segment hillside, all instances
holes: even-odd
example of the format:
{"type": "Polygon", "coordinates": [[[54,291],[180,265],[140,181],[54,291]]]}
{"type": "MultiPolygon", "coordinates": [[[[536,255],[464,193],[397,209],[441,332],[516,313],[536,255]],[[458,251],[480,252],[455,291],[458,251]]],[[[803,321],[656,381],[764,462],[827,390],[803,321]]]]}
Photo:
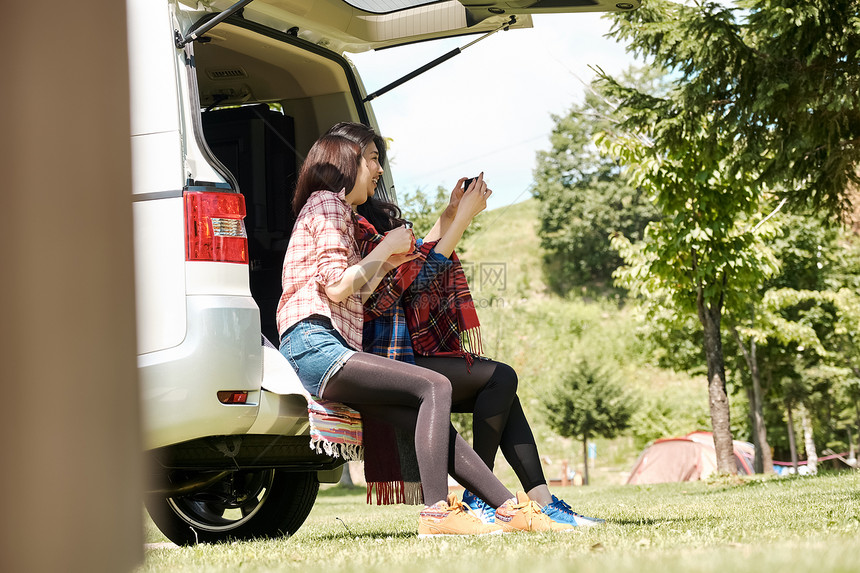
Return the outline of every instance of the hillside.
{"type": "Polygon", "coordinates": [[[485,276],[478,276],[477,283],[472,282],[476,294],[495,295],[506,298],[543,296],[545,289],[541,268],[539,239],[537,235],[537,220],[539,204],[534,198],[520,203],[486,212],[479,216],[481,229],[466,239],[461,248],[461,259],[477,266],[475,271],[484,270],[485,276]],[[504,285],[491,280],[500,269],[504,271],[504,285]]]}
{"type": "MultiPolygon", "coordinates": [[[[481,229],[465,240],[459,254],[467,271],[481,322],[485,355],[514,366],[519,376],[519,395],[536,435],[541,452],[548,460],[547,475],[553,479],[560,476],[563,458],[581,472],[582,445],[556,435],[544,421],[544,398],[552,394],[571,364],[582,358],[610,369],[620,383],[633,394],[641,409],[634,422],[639,430],[655,436],[673,435],[708,427],[707,391],[705,382],[660,369],[650,364],[637,329],[637,321],[633,310],[619,305],[615,300],[574,297],[562,298],[546,291],[537,228],[538,202],[531,200],[481,214],[481,229]]],[[[598,439],[596,466],[589,469],[593,482],[622,483],[638,455],[641,444],[628,437],[610,441],[598,439]]],[[[499,455],[499,469],[504,466],[499,455]]]]}

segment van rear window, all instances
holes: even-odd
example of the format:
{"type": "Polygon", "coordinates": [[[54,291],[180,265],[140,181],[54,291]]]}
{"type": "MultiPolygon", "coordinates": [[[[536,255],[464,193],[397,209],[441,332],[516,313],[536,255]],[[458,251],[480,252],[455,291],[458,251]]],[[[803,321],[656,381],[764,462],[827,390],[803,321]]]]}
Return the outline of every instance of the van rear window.
{"type": "Polygon", "coordinates": [[[348,4],[356,8],[367,12],[379,14],[391,13],[399,11],[439,2],[441,0],[343,0],[348,4]]]}

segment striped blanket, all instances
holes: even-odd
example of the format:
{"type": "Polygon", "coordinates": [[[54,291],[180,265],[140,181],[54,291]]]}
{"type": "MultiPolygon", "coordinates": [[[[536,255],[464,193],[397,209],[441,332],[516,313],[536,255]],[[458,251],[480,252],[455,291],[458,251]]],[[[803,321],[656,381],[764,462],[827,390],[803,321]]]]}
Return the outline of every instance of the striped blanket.
{"type": "Polygon", "coordinates": [[[340,457],[345,460],[359,461],[363,459],[362,431],[362,421],[358,412],[340,403],[312,396],[308,394],[306,398],[308,402],[308,411],[310,426],[310,447],[320,454],[324,453],[336,458],[340,457]]]}
{"type": "Polygon", "coordinates": [[[275,370],[280,369],[280,375],[270,376],[264,383],[264,388],[279,394],[300,394],[307,400],[310,429],[310,448],[318,453],[342,458],[347,461],[360,461],[364,458],[363,437],[363,426],[359,413],[343,404],[313,396],[304,388],[294,371],[283,358],[278,350],[265,336],[261,336],[264,353],[270,352],[278,358],[273,360],[270,367],[275,370]]]}

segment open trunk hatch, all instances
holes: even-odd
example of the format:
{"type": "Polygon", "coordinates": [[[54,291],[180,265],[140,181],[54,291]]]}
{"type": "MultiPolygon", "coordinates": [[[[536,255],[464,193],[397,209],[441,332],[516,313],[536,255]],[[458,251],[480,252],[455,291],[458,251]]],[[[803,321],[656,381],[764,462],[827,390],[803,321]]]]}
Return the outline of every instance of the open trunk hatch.
{"type": "MultiPolygon", "coordinates": [[[[619,1],[610,0],[316,0],[254,0],[243,9],[242,14],[244,18],[284,32],[290,31],[305,39],[338,52],[360,52],[420,41],[490,31],[509,21],[511,16],[516,16],[515,28],[531,27],[531,14],[622,11],[638,8],[640,0],[619,1]]],[[[234,4],[236,0],[214,0],[206,4],[214,11],[224,11],[234,4]]],[[[181,0],[185,5],[196,6],[196,1],[181,0]]]]}

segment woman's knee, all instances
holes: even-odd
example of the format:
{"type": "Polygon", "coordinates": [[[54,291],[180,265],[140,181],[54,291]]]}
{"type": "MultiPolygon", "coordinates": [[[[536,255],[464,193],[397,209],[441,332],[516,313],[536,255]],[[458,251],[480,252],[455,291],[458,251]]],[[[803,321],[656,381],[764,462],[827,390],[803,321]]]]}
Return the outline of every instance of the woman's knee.
{"type": "Polygon", "coordinates": [[[518,384],[518,377],[515,370],[510,366],[504,363],[496,363],[496,367],[491,378],[494,385],[512,395],[516,395],[518,384]]]}
{"type": "Polygon", "coordinates": [[[426,373],[425,378],[426,382],[425,397],[432,397],[435,401],[440,401],[447,404],[449,408],[452,400],[452,388],[450,380],[443,375],[433,371],[425,369],[426,373]]]}

